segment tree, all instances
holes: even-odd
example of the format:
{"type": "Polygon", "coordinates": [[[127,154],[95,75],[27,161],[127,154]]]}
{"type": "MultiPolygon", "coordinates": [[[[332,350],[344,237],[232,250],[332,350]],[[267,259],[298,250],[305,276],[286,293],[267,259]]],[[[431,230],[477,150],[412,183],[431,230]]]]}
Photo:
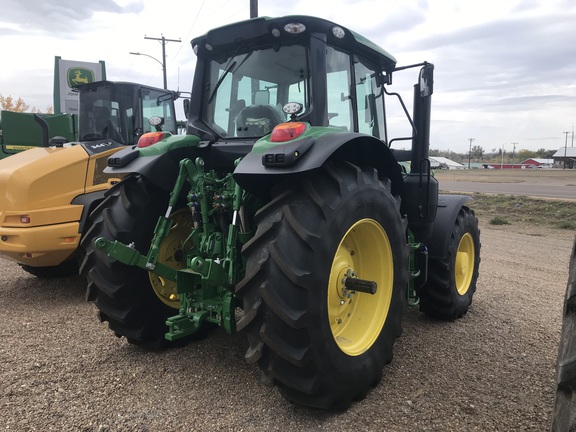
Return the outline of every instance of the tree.
{"type": "Polygon", "coordinates": [[[537,156],[537,157],[545,159],[552,159],[553,154],[557,151],[555,150],[547,150],[543,148],[540,148],[535,152],[537,156]]]}
{"type": "Polygon", "coordinates": [[[471,148],[471,158],[477,160],[481,160],[483,157],[484,153],[484,149],[480,146],[476,145],[471,148]]]}
{"type": "Polygon", "coordinates": [[[517,152],[517,158],[518,162],[519,162],[536,157],[536,153],[532,151],[524,149],[522,149],[517,152]]]}
{"type": "Polygon", "coordinates": [[[52,106],[47,106],[45,112],[43,112],[35,107],[33,107],[30,111],[30,112],[39,114],[43,113],[48,114],[52,114],[54,113],[53,108],[52,106]]]}
{"type": "Polygon", "coordinates": [[[18,100],[14,101],[13,97],[9,95],[9,96],[5,97],[0,94],[0,106],[2,110],[12,111],[17,112],[24,112],[29,109],[29,105],[26,104],[22,98],[18,98],[18,100]]]}

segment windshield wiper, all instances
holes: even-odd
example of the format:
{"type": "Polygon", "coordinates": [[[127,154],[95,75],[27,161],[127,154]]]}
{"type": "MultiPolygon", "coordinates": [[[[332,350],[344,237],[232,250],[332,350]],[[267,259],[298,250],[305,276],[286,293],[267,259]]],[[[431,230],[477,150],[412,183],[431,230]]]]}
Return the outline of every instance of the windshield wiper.
{"type": "Polygon", "coordinates": [[[236,61],[232,61],[227,67],[224,72],[221,76],[216,84],[214,89],[212,92],[208,101],[208,104],[210,104],[214,98],[219,87],[222,83],[225,78],[236,64],[236,61]]]}

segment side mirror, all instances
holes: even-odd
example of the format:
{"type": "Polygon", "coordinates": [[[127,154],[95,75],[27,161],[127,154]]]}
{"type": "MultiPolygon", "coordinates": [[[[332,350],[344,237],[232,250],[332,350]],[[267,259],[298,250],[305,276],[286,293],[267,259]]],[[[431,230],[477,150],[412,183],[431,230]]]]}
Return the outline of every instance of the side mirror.
{"type": "Polygon", "coordinates": [[[62,136],[53,136],[49,141],[50,145],[52,145],[56,147],[63,147],[64,144],[69,142],[68,139],[62,136]]]}
{"type": "Polygon", "coordinates": [[[190,99],[184,99],[183,102],[183,107],[186,118],[188,118],[189,111],[190,107],[190,99]]]}
{"type": "Polygon", "coordinates": [[[434,64],[427,63],[420,71],[419,78],[419,85],[420,97],[424,98],[433,94],[433,78],[434,64]]]}

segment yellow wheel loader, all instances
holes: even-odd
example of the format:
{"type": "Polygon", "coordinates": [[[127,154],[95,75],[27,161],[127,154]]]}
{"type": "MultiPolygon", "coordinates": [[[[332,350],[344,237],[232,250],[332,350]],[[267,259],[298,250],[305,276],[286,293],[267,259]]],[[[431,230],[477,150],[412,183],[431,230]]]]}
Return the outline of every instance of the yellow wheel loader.
{"type": "Polygon", "coordinates": [[[79,86],[78,142],[69,142],[63,137],[53,137],[49,140],[50,132],[47,124],[41,117],[35,117],[42,132],[42,146],[19,153],[0,160],[0,257],[17,262],[26,271],[39,277],[63,276],[77,272],[83,255],[79,241],[89,227],[89,213],[103,200],[105,192],[120,179],[118,175],[103,173],[109,156],[121,149],[135,145],[142,134],[151,131],[168,134],[177,132],[174,101],[179,95],[175,92],[131,83],[102,81],[79,86]]]}

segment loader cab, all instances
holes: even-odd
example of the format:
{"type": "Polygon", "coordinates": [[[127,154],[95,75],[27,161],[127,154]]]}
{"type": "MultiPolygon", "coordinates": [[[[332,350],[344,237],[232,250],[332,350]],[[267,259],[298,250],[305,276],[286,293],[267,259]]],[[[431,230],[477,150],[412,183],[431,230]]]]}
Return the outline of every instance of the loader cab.
{"type": "Polygon", "coordinates": [[[191,44],[198,57],[188,120],[188,133],[201,135],[206,131],[218,141],[254,141],[270,133],[275,126],[292,119],[282,108],[293,101],[301,104],[302,109],[296,118],[315,126],[332,127],[342,131],[366,133],[387,141],[383,85],[391,81],[390,76],[396,61],[390,54],[353,32],[326,20],[304,16],[291,16],[276,19],[261,17],[219,28],[193,40],[191,44]]]}
{"type": "Polygon", "coordinates": [[[155,129],[148,120],[153,117],[161,117],[164,121],[161,129],[176,134],[177,130],[174,102],[178,95],[174,92],[131,83],[103,81],[83,85],[79,87],[79,140],[83,142],[91,142],[104,140],[127,146],[136,144],[140,136],[144,133],[155,129]]]}

